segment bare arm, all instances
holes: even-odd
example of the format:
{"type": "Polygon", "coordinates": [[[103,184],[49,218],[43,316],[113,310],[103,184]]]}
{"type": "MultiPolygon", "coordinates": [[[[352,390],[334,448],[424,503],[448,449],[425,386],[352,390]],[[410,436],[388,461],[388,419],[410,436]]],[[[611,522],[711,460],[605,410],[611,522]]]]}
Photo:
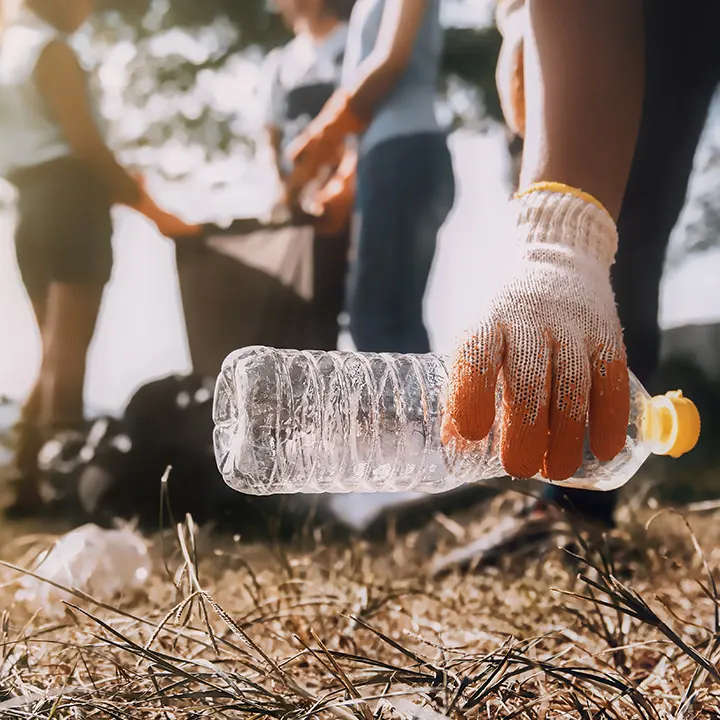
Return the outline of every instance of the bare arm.
{"type": "Polygon", "coordinates": [[[395,86],[407,67],[412,54],[413,47],[427,7],[427,0],[389,0],[384,6],[377,39],[374,48],[360,64],[352,86],[342,88],[335,92],[319,114],[302,134],[289,145],[287,154],[294,164],[289,182],[296,187],[303,187],[314,178],[322,166],[333,165],[336,169],[343,151],[343,142],[347,136],[361,134],[370,122],[378,107],[395,86]]]}
{"type": "Polygon", "coordinates": [[[408,65],[414,44],[427,7],[427,0],[393,0],[385,4],[378,37],[374,48],[358,68],[358,76],[354,86],[349,89],[353,111],[360,117],[371,118],[376,109],[391,91],[408,65]]]}
{"type": "Polygon", "coordinates": [[[39,90],[49,105],[64,133],[74,155],[87,164],[107,188],[113,201],[133,205],[139,200],[138,186],[125,169],[121,167],[104,141],[95,123],[87,97],[86,77],[72,49],[64,43],[57,41],[49,44],[42,53],[35,70],[35,77],[39,90]]]}
{"type": "Polygon", "coordinates": [[[642,2],[638,0],[528,0],[529,28],[524,42],[526,109],[526,127],[521,187],[540,181],[560,182],[587,191],[598,199],[617,220],[630,169],[638,133],[642,102],[644,73],[642,2]]]}

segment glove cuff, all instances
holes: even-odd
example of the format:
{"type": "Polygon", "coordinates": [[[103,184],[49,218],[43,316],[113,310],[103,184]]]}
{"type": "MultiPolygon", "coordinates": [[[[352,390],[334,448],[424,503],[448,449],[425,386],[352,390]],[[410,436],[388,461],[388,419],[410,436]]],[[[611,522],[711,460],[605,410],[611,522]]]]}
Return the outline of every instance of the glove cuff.
{"type": "Polygon", "coordinates": [[[618,236],[615,222],[598,200],[583,191],[556,183],[538,183],[515,195],[519,236],[524,244],[554,245],[591,257],[609,269],[614,261],[618,246],[618,236]]]}

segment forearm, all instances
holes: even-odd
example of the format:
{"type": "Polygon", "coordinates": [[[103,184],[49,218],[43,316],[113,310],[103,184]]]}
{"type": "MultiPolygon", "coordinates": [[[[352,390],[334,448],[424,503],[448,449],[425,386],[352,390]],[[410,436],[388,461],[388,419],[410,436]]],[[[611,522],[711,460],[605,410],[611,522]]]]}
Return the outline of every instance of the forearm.
{"type": "Polygon", "coordinates": [[[374,56],[372,52],[359,67],[355,83],[349,88],[350,106],[357,117],[367,120],[373,117],[377,109],[391,92],[397,83],[404,69],[400,64],[380,54],[374,56]]]}
{"type": "Polygon", "coordinates": [[[102,184],[106,187],[113,202],[129,205],[134,205],[138,202],[140,195],[137,183],[117,161],[111,151],[105,145],[91,148],[77,148],[74,154],[87,165],[102,184]]]}
{"type": "Polygon", "coordinates": [[[374,48],[357,69],[353,85],[349,90],[351,106],[357,117],[367,120],[373,117],[377,109],[395,87],[411,61],[414,46],[427,11],[427,0],[397,0],[385,4],[374,48]]]}
{"type": "Polygon", "coordinates": [[[526,128],[521,188],[538,181],[560,182],[589,192],[605,206],[613,217],[617,219],[629,174],[638,133],[642,102],[644,73],[643,52],[644,46],[642,0],[527,0],[528,22],[525,51],[526,128]]]}

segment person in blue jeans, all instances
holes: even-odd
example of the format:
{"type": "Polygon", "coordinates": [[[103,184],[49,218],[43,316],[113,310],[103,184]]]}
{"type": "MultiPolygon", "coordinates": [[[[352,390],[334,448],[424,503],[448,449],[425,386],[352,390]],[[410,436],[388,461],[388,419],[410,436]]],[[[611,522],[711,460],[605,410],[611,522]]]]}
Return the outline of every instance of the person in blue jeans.
{"type": "MultiPolygon", "coordinates": [[[[711,101],[720,80],[720,45],[712,39],[720,17],[720,6],[710,0],[689,0],[684,13],[678,16],[673,0],[645,0],[640,4],[642,13],[644,77],[637,139],[617,221],[619,240],[617,257],[611,272],[619,318],[623,327],[629,367],[648,390],[659,393],[667,389],[657,385],[660,362],[661,331],[658,322],[660,286],[668,242],[685,202],[695,154],[705,123],[711,101]],[[671,43],[677,50],[673,53],[666,52],[671,43]]],[[[498,66],[498,87],[509,126],[520,135],[524,135],[524,101],[522,57],[524,38],[528,31],[528,3],[524,0],[500,0],[497,24],[505,36],[498,66]]],[[[613,527],[618,491],[603,493],[579,490],[566,490],[549,484],[543,489],[542,502],[532,508],[531,519],[543,522],[548,508],[557,504],[600,526],[613,527]]]]}
{"type": "MultiPolygon", "coordinates": [[[[496,374],[502,369],[506,390],[502,414],[503,466],[509,476],[531,477],[540,469],[548,480],[566,480],[581,464],[586,423],[597,459],[613,459],[624,445],[629,411],[628,367],[651,393],[664,391],[660,361],[659,294],[666,248],[685,201],[695,154],[720,77],[720,44],[716,41],[720,4],[712,0],[688,0],[680,14],[674,0],[499,0],[497,21],[504,39],[495,76],[507,125],[525,140],[519,188],[512,201],[517,215],[516,243],[523,256],[491,303],[457,353],[451,376],[446,425],[465,440],[481,440],[494,420],[496,374]],[[616,336],[614,358],[607,351],[613,345],[597,335],[616,336]],[[574,404],[583,411],[572,418],[567,410],[574,404]]],[[[618,492],[602,492],[545,484],[538,500],[530,502],[461,551],[454,552],[435,565],[443,571],[456,563],[477,565],[512,553],[543,548],[543,537],[566,534],[562,516],[568,513],[585,529],[603,532],[614,529],[618,492]]]]}
{"type": "Polygon", "coordinates": [[[336,91],[313,122],[288,148],[297,185],[314,177],[337,156],[337,150],[347,142],[348,158],[357,157],[357,165],[349,159],[318,193],[315,202],[317,212],[343,194],[356,176],[356,198],[348,297],[351,335],[358,351],[426,353],[431,347],[423,316],[423,301],[437,245],[437,235],[453,206],[455,193],[454,174],[445,134],[435,115],[435,101],[443,42],[439,0],[358,0],[350,18],[341,89],[336,91]]]}

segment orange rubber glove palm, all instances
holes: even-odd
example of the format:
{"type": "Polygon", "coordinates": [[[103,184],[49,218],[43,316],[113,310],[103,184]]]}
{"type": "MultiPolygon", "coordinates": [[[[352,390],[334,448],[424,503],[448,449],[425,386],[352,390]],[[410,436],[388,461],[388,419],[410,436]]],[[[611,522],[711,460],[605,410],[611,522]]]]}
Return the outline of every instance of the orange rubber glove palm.
{"type": "Polygon", "coordinates": [[[339,152],[347,136],[360,134],[366,129],[368,122],[357,116],[352,108],[349,94],[344,89],[338,89],[331,97],[317,116],[299,136],[288,147],[287,153],[294,166],[291,175],[293,185],[304,186],[316,177],[321,167],[335,164],[339,152]]]}
{"type": "Polygon", "coordinates": [[[630,407],[628,374],[622,332],[609,279],[617,247],[617,231],[612,219],[593,198],[579,191],[553,184],[539,184],[517,198],[519,245],[502,284],[487,313],[459,347],[452,368],[447,408],[443,421],[443,442],[456,438],[472,441],[484,440],[494,424],[496,407],[496,383],[502,370],[503,412],[500,443],[502,464],[509,475],[526,479],[540,472],[549,480],[564,480],[574,475],[582,461],[587,420],[591,451],[601,462],[614,458],[624,446],[630,407]]]}

